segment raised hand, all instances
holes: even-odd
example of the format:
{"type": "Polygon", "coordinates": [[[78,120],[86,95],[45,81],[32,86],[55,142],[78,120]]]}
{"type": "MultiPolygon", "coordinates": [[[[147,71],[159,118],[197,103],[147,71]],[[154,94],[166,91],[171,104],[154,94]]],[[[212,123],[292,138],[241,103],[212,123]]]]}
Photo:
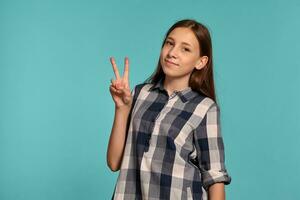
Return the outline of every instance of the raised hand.
{"type": "Polygon", "coordinates": [[[112,56],[110,59],[116,79],[115,80],[111,79],[110,92],[115,103],[116,108],[120,108],[124,107],[131,108],[132,98],[129,83],[129,61],[127,57],[125,59],[125,64],[123,77],[120,76],[119,71],[115,62],[115,60],[112,56]]]}

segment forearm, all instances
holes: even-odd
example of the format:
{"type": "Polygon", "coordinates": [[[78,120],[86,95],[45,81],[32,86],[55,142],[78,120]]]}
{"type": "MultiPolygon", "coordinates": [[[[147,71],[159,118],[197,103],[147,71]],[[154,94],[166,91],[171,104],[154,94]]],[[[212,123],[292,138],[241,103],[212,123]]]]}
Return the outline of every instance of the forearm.
{"type": "Polygon", "coordinates": [[[211,200],[225,200],[225,190],[224,183],[216,183],[212,185],[209,188],[208,195],[208,199],[211,200]]]}
{"type": "Polygon", "coordinates": [[[127,108],[116,108],[115,111],[115,116],[110,136],[109,143],[107,151],[107,163],[111,170],[115,171],[119,170],[121,161],[122,159],[124,149],[126,137],[126,130],[127,122],[129,114],[129,109],[127,108]]]}

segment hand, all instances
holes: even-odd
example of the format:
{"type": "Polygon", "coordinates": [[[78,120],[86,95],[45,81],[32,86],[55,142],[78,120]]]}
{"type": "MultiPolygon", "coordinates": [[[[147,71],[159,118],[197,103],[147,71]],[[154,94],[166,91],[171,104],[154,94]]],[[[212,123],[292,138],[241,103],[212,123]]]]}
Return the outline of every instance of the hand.
{"type": "Polygon", "coordinates": [[[110,59],[116,79],[116,80],[111,79],[110,92],[115,103],[116,108],[121,108],[125,107],[130,108],[131,106],[132,101],[132,97],[129,84],[129,61],[127,57],[125,59],[125,64],[123,77],[120,76],[119,71],[116,65],[115,61],[113,57],[110,58],[110,59]]]}

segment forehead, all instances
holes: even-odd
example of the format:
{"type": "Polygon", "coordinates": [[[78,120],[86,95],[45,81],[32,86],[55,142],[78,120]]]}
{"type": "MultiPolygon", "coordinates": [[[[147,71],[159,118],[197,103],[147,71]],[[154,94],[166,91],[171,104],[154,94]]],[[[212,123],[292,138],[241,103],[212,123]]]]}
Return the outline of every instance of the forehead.
{"type": "Polygon", "coordinates": [[[178,27],[171,31],[167,38],[173,38],[176,42],[183,43],[187,43],[194,47],[198,47],[198,41],[195,35],[191,29],[182,27],[178,27]]]}

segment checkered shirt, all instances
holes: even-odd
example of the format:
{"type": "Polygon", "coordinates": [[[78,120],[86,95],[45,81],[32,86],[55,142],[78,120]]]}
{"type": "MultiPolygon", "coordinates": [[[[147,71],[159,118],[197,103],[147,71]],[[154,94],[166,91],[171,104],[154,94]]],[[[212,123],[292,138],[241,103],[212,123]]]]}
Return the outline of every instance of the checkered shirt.
{"type": "Polygon", "coordinates": [[[220,129],[220,109],[212,99],[194,91],[189,87],[181,91],[175,91],[169,96],[163,85],[161,80],[157,84],[145,83],[137,85],[132,92],[134,104],[130,113],[127,129],[126,143],[119,174],[112,199],[121,200],[164,200],[207,199],[207,195],[208,187],[217,182],[222,182],[226,185],[231,182],[231,178],[227,172],[225,165],[224,145],[220,129]]]}

